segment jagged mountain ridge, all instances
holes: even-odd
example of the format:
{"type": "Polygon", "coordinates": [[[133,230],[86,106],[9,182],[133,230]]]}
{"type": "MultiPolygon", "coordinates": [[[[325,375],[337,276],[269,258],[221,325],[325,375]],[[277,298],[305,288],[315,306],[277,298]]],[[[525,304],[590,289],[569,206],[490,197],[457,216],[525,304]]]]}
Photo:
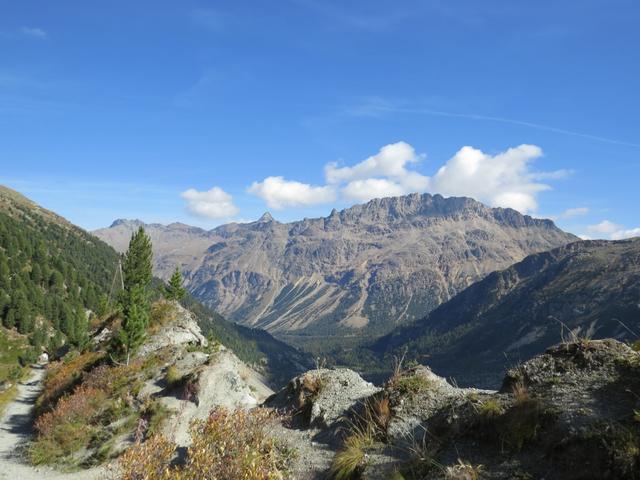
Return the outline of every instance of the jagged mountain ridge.
{"type": "MultiPolygon", "coordinates": [[[[232,223],[207,231],[174,224],[164,227],[157,224],[146,226],[156,247],[156,272],[166,277],[174,264],[181,264],[190,290],[195,296],[230,319],[246,325],[256,326],[277,334],[334,334],[347,328],[367,327],[368,332],[387,332],[397,325],[418,319],[472,283],[490,272],[510,265],[530,254],[563,245],[578,238],[559,229],[549,220],[535,219],[510,209],[490,208],[470,198],[422,194],[378,199],[340,211],[333,210],[328,217],[302,220],[286,224],[277,222],[268,214],[255,222],[244,224],[232,223]]],[[[118,221],[115,226],[95,232],[99,237],[121,249],[137,222],[118,221]]]]}
{"type": "Polygon", "coordinates": [[[375,343],[372,349],[384,358],[406,351],[408,357],[427,363],[442,375],[455,377],[458,383],[496,387],[506,367],[530,358],[559,341],[573,339],[577,336],[588,338],[611,338],[634,341],[640,337],[640,238],[616,241],[586,241],[576,242],[550,251],[532,255],[504,270],[493,273],[468,288],[414,324],[400,328],[375,343]]]}

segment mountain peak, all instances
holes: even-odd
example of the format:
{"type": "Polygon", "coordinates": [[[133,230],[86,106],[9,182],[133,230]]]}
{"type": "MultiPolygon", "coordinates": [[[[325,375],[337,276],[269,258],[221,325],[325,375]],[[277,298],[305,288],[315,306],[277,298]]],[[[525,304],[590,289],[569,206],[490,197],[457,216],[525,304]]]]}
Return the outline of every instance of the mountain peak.
{"type": "Polygon", "coordinates": [[[124,219],[120,218],[113,221],[109,228],[113,228],[121,225],[126,226],[141,226],[146,225],[141,220],[137,219],[124,219]]]}
{"type": "Polygon", "coordinates": [[[275,221],[271,214],[269,212],[265,212],[257,221],[258,222],[270,222],[275,221]]]}

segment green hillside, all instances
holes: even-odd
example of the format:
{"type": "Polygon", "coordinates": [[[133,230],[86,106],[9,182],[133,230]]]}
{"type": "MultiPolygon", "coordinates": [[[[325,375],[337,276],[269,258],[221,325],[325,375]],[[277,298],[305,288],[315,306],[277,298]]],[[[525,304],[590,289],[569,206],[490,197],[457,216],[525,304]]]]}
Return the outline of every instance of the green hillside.
{"type": "MultiPolygon", "coordinates": [[[[96,237],[70,223],[56,214],[41,207],[13,190],[0,186],[0,321],[3,338],[12,338],[12,345],[20,341],[22,346],[18,354],[4,355],[0,350],[0,383],[6,379],[19,358],[24,364],[33,361],[43,347],[52,353],[65,344],[81,348],[88,339],[92,319],[98,319],[115,308],[120,283],[114,272],[118,263],[118,253],[96,237]]],[[[234,351],[243,361],[262,367],[263,372],[275,383],[282,383],[302,369],[310,366],[309,357],[277,340],[268,333],[234,325],[190,297],[184,301],[186,307],[195,313],[204,332],[234,351]]],[[[160,297],[160,280],[154,280],[155,297],[160,297]]]]}
{"type": "Polygon", "coordinates": [[[16,192],[4,188],[0,190],[0,320],[6,329],[16,329],[18,333],[28,337],[31,344],[36,347],[43,345],[53,349],[67,342],[80,346],[86,340],[88,332],[89,312],[101,313],[105,310],[109,291],[117,262],[117,253],[103,242],[51,212],[37,206],[16,192]]]}

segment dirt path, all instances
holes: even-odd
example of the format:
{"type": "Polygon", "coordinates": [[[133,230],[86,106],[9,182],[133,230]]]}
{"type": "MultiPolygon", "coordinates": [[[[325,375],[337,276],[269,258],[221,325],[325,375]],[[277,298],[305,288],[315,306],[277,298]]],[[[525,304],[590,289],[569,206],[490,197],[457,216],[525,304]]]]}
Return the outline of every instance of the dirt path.
{"type": "Polygon", "coordinates": [[[17,397],[6,407],[3,417],[0,421],[0,480],[6,480],[98,480],[104,478],[104,470],[98,468],[79,472],[66,474],[43,468],[33,467],[24,461],[24,448],[32,433],[32,415],[35,401],[40,392],[43,377],[45,372],[43,368],[33,368],[29,379],[19,384],[17,397]]]}

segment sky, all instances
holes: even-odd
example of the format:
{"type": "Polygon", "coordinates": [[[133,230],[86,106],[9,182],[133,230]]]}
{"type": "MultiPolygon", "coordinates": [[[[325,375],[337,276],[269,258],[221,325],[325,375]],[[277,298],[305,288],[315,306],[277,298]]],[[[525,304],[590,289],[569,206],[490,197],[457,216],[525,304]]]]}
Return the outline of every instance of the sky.
{"type": "Polygon", "coordinates": [[[640,234],[640,98],[639,79],[640,3],[634,0],[526,1],[388,0],[148,1],[0,0],[0,181],[89,230],[107,226],[117,217],[164,223],[178,221],[207,228],[232,221],[252,221],[268,210],[280,222],[319,216],[372,198],[422,192],[473,197],[491,206],[511,207],[533,216],[552,218],[564,229],[588,238],[623,238],[640,234]]]}

